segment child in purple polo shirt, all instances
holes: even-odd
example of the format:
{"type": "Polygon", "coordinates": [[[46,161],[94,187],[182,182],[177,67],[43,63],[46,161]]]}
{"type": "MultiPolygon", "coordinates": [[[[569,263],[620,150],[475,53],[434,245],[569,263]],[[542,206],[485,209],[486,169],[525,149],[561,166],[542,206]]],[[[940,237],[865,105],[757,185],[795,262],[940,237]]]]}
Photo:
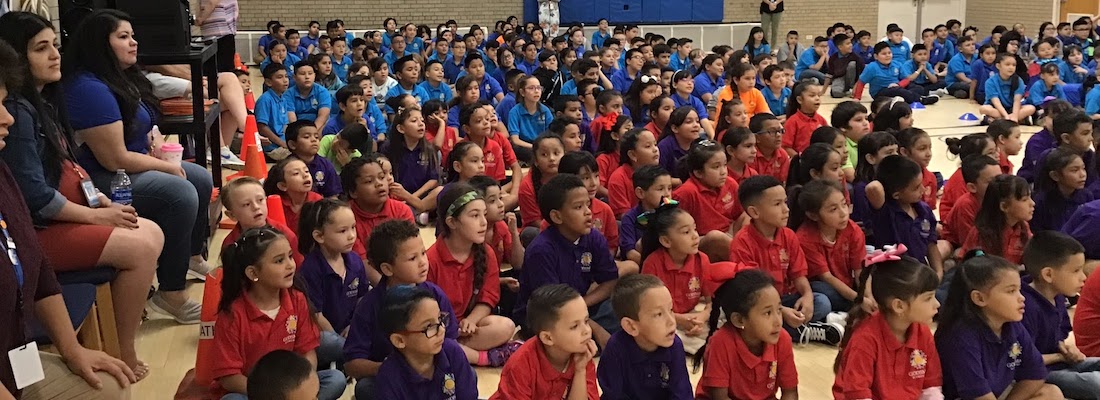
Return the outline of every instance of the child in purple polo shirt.
{"type": "Polygon", "coordinates": [[[318,365],[325,366],[332,362],[342,363],[346,332],[356,304],[367,292],[369,285],[362,260],[351,251],[356,241],[355,218],[351,208],[344,202],[333,198],[303,205],[298,236],[305,236],[298,244],[300,253],[307,254],[297,273],[305,284],[307,298],[318,311],[315,315],[321,333],[320,346],[318,350],[318,365]]]}
{"type": "Polygon", "coordinates": [[[940,277],[943,273],[943,258],[938,248],[937,220],[930,207],[923,201],[922,170],[918,163],[902,156],[890,155],[880,161],[876,170],[876,180],[868,184],[865,190],[871,209],[869,217],[865,222],[865,227],[871,228],[868,234],[868,243],[880,247],[887,245],[904,244],[908,249],[908,255],[932,267],[940,277]]]}
{"type": "Polygon", "coordinates": [[[316,399],[320,384],[315,367],[304,357],[288,350],[276,350],[268,353],[259,359],[250,372],[246,391],[255,398],[310,399],[316,399]]]}
{"type": "Polygon", "coordinates": [[[1022,259],[1026,270],[1031,277],[1031,283],[1023,286],[1025,305],[1023,325],[1031,336],[1049,371],[1047,382],[1056,386],[1069,398],[1094,398],[1100,391],[1100,358],[1085,356],[1075,345],[1064,342],[1072,328],[1067,310],[1067,296],[1074,296],[1083,289],[1086,275],[1083,270],[1085,263],[1084,248],[1076,239],[1056,231],[1043,231],[1036,234],[1025,247],[1022,259]]]}
{"type": "Polygon", "coordinates": [[[549,223],[550,227],[541,232],[527,248],[524,260],[525,267],[520,274],[520,289],[513,317],[517,321],[525,321],[527,317],[527,300],[537,288],[550,284],[563,283],[582,293],[593,317],[588,324],[593,329],[593,336],[601,346],[606,345],[611,333],[619,330],[618,320],[614,317],[609,298],[619,276],[619,271],[609,251],[610,247],[602,234],[593,228],[593,219],[588,192],[582,180],[574,174],[558,174],[538,190],[538,203],[542,219],[549,223]],[[595,288],[589,290],[593,283],[597,284],[595,288]]]}
{"type": "Polygon", "coordinates": [[[404,285],[391,289],[384,298],[378,321],[380,330],[388,335],[388,339],[397,351],[388,356],[378,369],[375,397],[381,399],[395,400],[406,399],[431,400],[474,400],[478,399],[477,375],[466,359],[463,350],[455,340],[446,336],[449,315],[442,310],[430,291],[411,285],[404,285]],[[430,371],[431,377],[423,376],[430,371]]]}
{"type": "Polygon", "coordinates": [[[437,149],[425,138],[426,128],[421,110],[417,106],[410,108],[398,108],[387,135],[389,139],[383,146],[381,151],[393,164],[395,180],[411,197],[422,200],[416,212],[429,213],[435,209],[437,198],[442,188],[439,181],[441,164],[437,149]]]}
{"type": "Polygon", "coordinates": [[[342,193],[342,188],[340,180],[335,168],[331,162],[323,157],[318,156],[321,135],[319,130],[311,120],[299,120],[288,125],[286,132],[287,144],[292,155],[305,162],[313,179],[312,190],[326,197],[334,197],[342,193]]]}
{"type": "Polygon", "coordinates": [[[638,204],[622,215],[619,233],[619,251],[621,258],[634,261],[639,264],[643,262],[638,246],[638,242],[642,235],[642,229],[637,223],[637,217],[645,212],[655,210],[659,204],[662,198],[671,197],[672,187],[672,179],[670,173],[657,165],[647,165],[639,168],[633,173],[632,178],[633,193],[638,200],[638,204]]]}
{"type": "Polygon", "coordinates": [[[946,302],[940,309],[940,319],[935,338],[944,376],[943,398],[986,399],[1007,398],[1034,399],[1062,399],[1062,393],[1056,386],[1043,383],[1049,374],[1043,363],[1043,356],[1036,348],[1034,341],[1021,321],[1025,313],[1025,298],[1021,293],[1021,280],[1016,266],[1003,258],[987,255],[980,250],[973,250],[959,267],[952,282],[946,302]]]}
{"type": "Polygon", "coordinates": [[[1040,155],[1048,150],[1058,147],[1058,139],[1051,133],[1053,130],[1053,121],[1056,116],[1073,108],[1072,104],[1063,100],[1055,100],[1045,104],[1043,116],[1040,121],[1043,128],[1029,139],[1024,150],[1024,158],[1016,173],[1019,176],[1031,183],[1035,182],[1037,173],[1042,159],[1040,155]]]}
{"type": "Polygon", "coordinates": [[[452,306],[445,294],[438,286],[426,281],[428,266],[425,246],[420,237],[420,231],[411,220],[388,220],[374,227],[366,250],[368,263],[383,275],[379,283],[359,301],[351,318],[344,350],[346,374],[357,379],[354,396],[359,399],[386,398],[374,396],[377,379],[383,360],[395,350],[388,333],[381,328],[379,319],[387,291],[401,285],[414,285],[431,293],[431,297],[437,301],[441,312],[446,313],[445,336],[449,339],[458,339],[458,323],[452,306]]]}
{"type": "Polygon", "coordinates": [[[654,399],[690,399],[694,397],[686,366],[686,354],[681,340],[676,334],[676,325],[672,312],[673,301],[669,290],[660,279],[653,275],[639,274],[625,277],[618,282],[612,296],[612,304],[623,330],[614,334],[603,351],[597,370],[597,376],[605,398],[654,399]]]}

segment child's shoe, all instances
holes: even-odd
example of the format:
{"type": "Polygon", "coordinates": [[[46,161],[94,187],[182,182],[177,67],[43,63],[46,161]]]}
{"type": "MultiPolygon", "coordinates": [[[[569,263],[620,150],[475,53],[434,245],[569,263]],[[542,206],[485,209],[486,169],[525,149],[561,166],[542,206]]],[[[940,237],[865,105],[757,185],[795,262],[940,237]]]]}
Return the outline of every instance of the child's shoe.
{"type": "Polygon", "coordinates": [[[920,103],[924,105],[931,105],[935,104],[940,100],[939,96],[934,95],[930,95],[928,96],[924,96],[920,97],[920,103]]]}
{"type": "Polygon", "coordinates": [[[844,326],[829,322],[808,322],[803,327],[799,328],[800,332],[800,342],[807,345],[810,341],[825,343],[831,346],[839,346],[844,333],[844,326]]]}
{"type": "Polygon", "coordinates": [[[502,345],[487,351],[488,357],[488,365],[492,367],[502,367],[512,354],[518,350],[523,343],[522,341],[510,341],[502,345]]]}

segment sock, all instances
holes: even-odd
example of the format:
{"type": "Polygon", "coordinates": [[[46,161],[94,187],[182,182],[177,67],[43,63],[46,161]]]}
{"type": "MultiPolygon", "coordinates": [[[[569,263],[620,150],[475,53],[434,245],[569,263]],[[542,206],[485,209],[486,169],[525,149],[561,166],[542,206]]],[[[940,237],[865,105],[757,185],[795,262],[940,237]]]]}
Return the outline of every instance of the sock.
{"type": "Polygon", "coordinates": [[[489,364],[488,355],[487,351],[479,351],[478,353],[478,357],[477,366],[488,366],[489,364]]]}

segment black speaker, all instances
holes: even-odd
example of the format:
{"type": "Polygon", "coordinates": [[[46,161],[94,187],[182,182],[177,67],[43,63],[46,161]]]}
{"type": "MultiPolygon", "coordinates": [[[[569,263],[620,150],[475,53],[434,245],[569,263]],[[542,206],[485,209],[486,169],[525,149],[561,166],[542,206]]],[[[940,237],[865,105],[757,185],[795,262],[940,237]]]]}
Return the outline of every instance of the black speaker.
{"type": "Polygon", "coordinates": [[[115,8],[130,15],[136,38],[139,43],[139,54],[178,54],[188,52],[190,48],[191,30],[191,17],[188,0],[114,0],[115,8]]]}
{"type": "Polygon", "coordinates": [[[63,44],[67,42],[70,35],[75,32],[80,23],[96,9],[107,8],[113,8],[114,4],[114,0],[58,0],[59,12],[59,20],[61,31],[61,39],[63,44]]]}

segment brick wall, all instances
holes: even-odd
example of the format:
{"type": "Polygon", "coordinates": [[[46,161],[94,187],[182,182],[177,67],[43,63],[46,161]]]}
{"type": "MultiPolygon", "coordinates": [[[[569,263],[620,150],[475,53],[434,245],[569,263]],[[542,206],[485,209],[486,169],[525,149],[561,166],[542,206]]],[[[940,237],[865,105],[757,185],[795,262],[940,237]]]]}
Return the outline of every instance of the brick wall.
{"type": "Polygon", "coordinates": [[[494,22],[510,15],[522,16],[523,6],[520,0],[477,0],[465,3],[464,7],[451,7],[452,3],[435,0],[318,0],[304,10],[302,0],[240,0],[240,30],[265,30],[265,23],[270,20],[279,20],[286,26],[302,28],[311,20],[317,20],[323,24],[328,20],[339,18],[345,21],[346,26],[351,29],[374,29],[380,27],[384,17],[394,17],[402,24],[408,22],[428,25],[434,29],[439,23],[453,18],[462,26],[477,24],[492,27],[494,22]]]}
{"type": "Polygon", "coordinates": [[[1053,2],[1049,0],[1020,1],[1012,0],[1012,7],[1004,7],[1005,2],[1001,0],[967,0],[966,9],[966,18],[963,19],[965,26],[977,26],[980,31],[979,36],[986,37],[996,25],[1004,25],[1010,28],[1012,24],[1019,22],[1025,24],[1028,36],[1034,36],[1038,28],[1043,22],[1050,21],[1054,10],[1053,2]]]}
{"type": "MultiPolygon", "coordinates": [[[[872,32],[877,32],[878,14],[878,0],[854,0],[839,2],[834,2],[815,0],[785,0],[785,7],[780,26],[780,36],[793,29],[799,32],[805,44],[807,35],[815,36],[824,35],[826,29],[835,23],[842,21],[855,27],[856,31],[866,29],[872,32]]],[[[752,0],[725,0],[724,21],[729,22],[736,22],[759,21],[759,2],[752,0]]]]}

